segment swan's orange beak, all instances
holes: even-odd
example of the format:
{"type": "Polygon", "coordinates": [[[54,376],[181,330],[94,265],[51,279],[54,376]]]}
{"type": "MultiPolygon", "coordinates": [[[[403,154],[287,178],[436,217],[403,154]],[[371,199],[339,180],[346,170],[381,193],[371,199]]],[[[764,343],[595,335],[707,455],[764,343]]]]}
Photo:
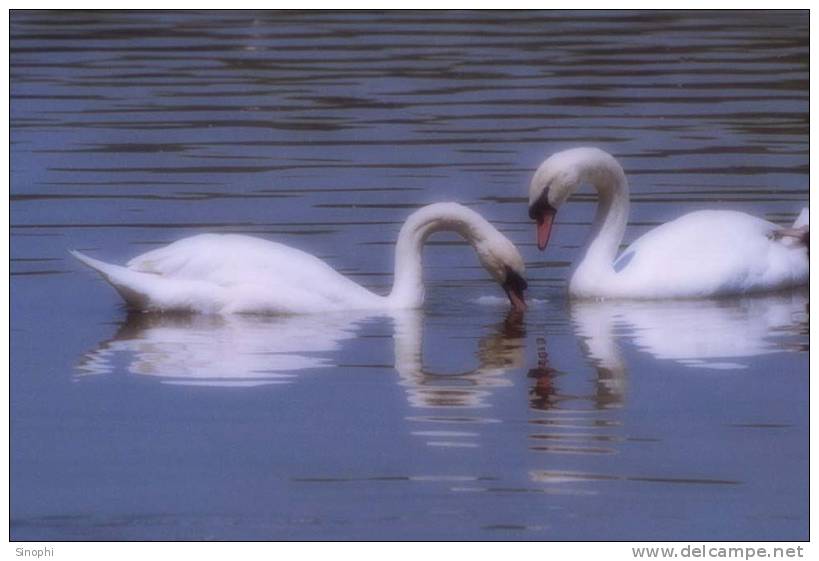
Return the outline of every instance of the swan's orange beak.
{"type": "Polygon", "coordinates": [[[545,209],[537,218],[537,245],[539,250],[543,251],[546,247],[550,238],[551,232],[556,211],[553,209],[545,209]]]}

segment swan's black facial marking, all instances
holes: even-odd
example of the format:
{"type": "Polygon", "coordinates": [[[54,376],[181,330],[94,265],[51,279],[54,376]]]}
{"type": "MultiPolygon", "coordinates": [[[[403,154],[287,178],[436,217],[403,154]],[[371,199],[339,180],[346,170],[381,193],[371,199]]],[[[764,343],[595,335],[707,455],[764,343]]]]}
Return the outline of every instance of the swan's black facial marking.
{"type": "Polygon", "coordinates": [[[505,268],[506,274],[503,287],[515,311],[522,312],[526,310],[524,291],[528,288],[528,284],[522,276],[507,265],[505,268]]]}
{"type": "Polygon", "coordinates": [[[505,267],[506,277],[503,286],[506,288],[512,289],[521,293],[528,288],[528,283],[522,276],[507,265],[505,267]]]}
{"type": "Polygon", "coordinates": [[[546,214],[554,214],[558,211],[549,203],[548,198],[549,189],[547,188],[542,191],[539,197],[529,208],[529,215],[530,219],[538,221],[546,214]]]}

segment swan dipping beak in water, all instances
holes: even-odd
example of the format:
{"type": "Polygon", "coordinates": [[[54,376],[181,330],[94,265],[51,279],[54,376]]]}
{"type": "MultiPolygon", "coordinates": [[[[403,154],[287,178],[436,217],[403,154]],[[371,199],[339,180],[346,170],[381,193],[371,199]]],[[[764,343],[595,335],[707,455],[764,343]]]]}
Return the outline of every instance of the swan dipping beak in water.
{"type": "Polygon", "coordinates": [[[791,228],[783,228],[773,223],[736,211],[708,210],[693,212],[654,228],[640,237],[618,256],[628,220],[629,204],[629,186],[623,169],[613,156],[597,148],[584,147],[566,150],[553,154],[540,165],[531,181],[529,195],[529,217],[537,222],[537,246],[542,251],[548,244],[558,209],[583,183],[591,184],[598,192],[598,205],[589,241],[569,283],[569,296],[583,298],[622,298],[645,299],[672,298],[698,298],[778,290],[804,285],[809,282],[809,221],[807,208],[803,210],[791,228]]]}
{"type": "Polygon", "coordinates": [[[352,281],[315,256],[282,244],[250,236],[231,234],[203,234],[183,239],[133,258],[125,267],[106,263],[72,250],[73,256],[97,272],[116,289],[131,309],[146,311],[210,313],[215,314],[244,313],[292,314],[355,310],[391,310],[417,308],[423,304],[422,249],[428,237],[437,231],[451,231],[459,234],[474,248],[481,264],[506,293],[514,310],[520,312],[525,311],[524,291],[527,287],[524,262],[514,244],[478,213],[457,203],[436,203],[421,208],[410,215],[400,230],[395,249],[395,272],[393,289],[388,296],[378,295],[352,281]]]}

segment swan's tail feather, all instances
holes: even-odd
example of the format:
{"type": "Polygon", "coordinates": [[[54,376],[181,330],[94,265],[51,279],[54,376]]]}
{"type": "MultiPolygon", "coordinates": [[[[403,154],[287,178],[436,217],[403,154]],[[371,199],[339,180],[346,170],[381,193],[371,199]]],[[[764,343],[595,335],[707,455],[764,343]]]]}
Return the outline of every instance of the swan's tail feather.
{"type": "Polygon", "coordinates": [[[147,291],[140,291],[139,286],[145,273],[136,272],[124,267],[107,263],[93,258],[75,250],[70,250],[69,253],[85,265],[99,273],[108,283],[112,285],[131,308],[143,310],[148,300],[147,291]]]}
{"type": "Polygon", "coordinates": [[[790,247],[805,247],[809,251],[809,243],[810,239],[809,228],[809,213],[808,208],[803,208],[796,220],[790,228],[782,228],[775,230],[771,233],[771,238],[775,240],[780,240],[786,245],[790,247]]]}
{"type": "Polygon", "coordinates": [[[803,208],[792,227],[798,234],[797,238],[799,243],[805,246],[809,250],[809,243],[810,239],[809,228],[809,209],[807,208],[803,208]]]}
{"type": "Polygon", "coordinates": [[[106,278],[110,275],[115,273],[117,268],[122,268],[115,265],[109,264],[93,258],[75,250],[69,250],[69,253],[81,262],[90,268],[98,272],[106,278]]]}

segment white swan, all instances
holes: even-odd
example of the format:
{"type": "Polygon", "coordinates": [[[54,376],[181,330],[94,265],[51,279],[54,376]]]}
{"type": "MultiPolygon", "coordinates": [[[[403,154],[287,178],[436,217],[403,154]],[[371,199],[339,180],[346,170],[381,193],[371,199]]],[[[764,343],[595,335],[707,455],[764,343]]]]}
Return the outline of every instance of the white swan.
{"type": "Polygon", "coordinates": [[[529,196],[529,215],[537,224],[537,244],[542,251],[548,243],[556,211],[581,184],[590,183],[598,190],[599,201],[590,241],[569,282],[569,295],[575,297],[654,299],[659,298],[694,298],[775,290],[807,284],[809,277],[808,241],[808,214],[805,208],[791,229],[783,229],[772,223],[740,212],[709,210],[693,212],[653,229],[636,240],[615,260],[627,224],[629,204],[628,183],[623,169],[610,154],[595,148],[575,148],[556,153],[542,163],[531,180],[529,196]]]}
{"type": "Polygon", "coordinates": [[[524,263],[514,244],[476,212],[456,203],[436,203],[415,211],[401,228],[395,251],[395,275],[393,289],[388,296],[377,295],[337,272],[321,260],[302,251],[274,242],[242,235],[204,234],[183,239],[132,259],[125,267],[104,263],[76,251],[70,252],[78,259],[101,274],[119,293],[131,308],[146,311],[176,311],[219,314],[242,313],[318,313],[349,310],[386,310],[416,308],[423,304],[422,248],[425,241],[432,233],[445,230],[457,232],[473,246],[482,265],[505,290],[513,307],[522,312],[525,308],[523,293],[527,285],[523,277],[524,263]]]}

